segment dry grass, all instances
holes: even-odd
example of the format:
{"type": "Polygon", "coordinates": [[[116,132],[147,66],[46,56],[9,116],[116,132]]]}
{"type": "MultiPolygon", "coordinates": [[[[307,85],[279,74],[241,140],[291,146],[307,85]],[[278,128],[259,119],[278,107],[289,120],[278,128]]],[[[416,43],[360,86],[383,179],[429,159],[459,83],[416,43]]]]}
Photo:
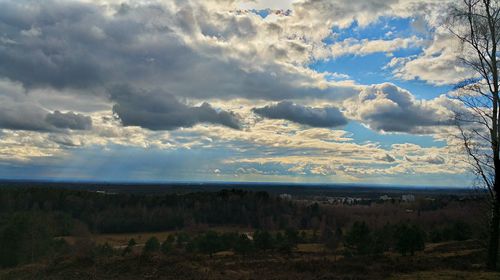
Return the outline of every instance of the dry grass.
{"type": "Polygon", "coordinates": [[[398,279],[399,280],[441,280],[462,279],[466,280],[470,279],[481,280],[496,280],[500,279],[500,272],[485,272],[481,271],[475,272],[462,271],[448,270],[444,270],[442,271],[427,271],[417,272],[409,274],[405,274],[395,275],[388,279],[394,280],[398,279]]]}
{"type": "Polygon", "coordinates": [[[116,234],[106,234],[96,235],[92,238],[97,244],[101,244],[108,243],[113,246],[124,246],[128,244],[129,240],[133,238],[139,244],[143,244],[152,237],[156,237],[161,241],[165,240],[170,235],[175,234],[175,231],[168,231],[164,232],[148,232],[138,233],[116,234]]]}
{"type": "MultiPolygon", "coordinates": [[[[139,244],[143,244],[150,238],[154,236],[158,238],[161,241],[165,240],[170,234],[174,234],[175,232],[172,231],[168,232],[153,232],[135,233],[113,234],[106,234],[92,235],[88,237],[94,242],[101,245],[107,243],[114,247],[119,247],[128,245],[129,240],[133,238],[139,244]]],[[[63,238],[70,244],[75,244],[78,239],[83,237],[65,236],[63,238]]]]}
{"type": "MultiPolygon", "coordinates": [[[[161,232],[146,232],[134,233],[112,234],[94,234],[88,237],[97,244],[101,245],[107,243],[114,247],[120,247],[128,245],[129,240],[133,238],[137,244],[144,244],[149,238],[154,237],[158,238],[161,242],[167,239],[168,236],[171,235],[176,234],[176,231],[165,231],[161,232]]],[[[227,232],[249,232],[248,228],[228,227],[215,227],[209,229],[220,233],[227,232]]],[[[62,237],[70,244],[74,244],[79,237],[69,236],[62,237]]]]}
{"type": "Polygon", "coordinates": [[[326,251],[324,244],[318,243],[310,243],[308,244],[297,244],[297,247],[296,252],[299,253],[322,253],[326,251]]]}
{"type": "Polygon", "coordinates": [[[85,259],[64,259],[48,264],[29,265],[7,270],[0,270],[0,279],[49,279],[53,280],[84,279],[188,279],[224,280],[243,279],[281,279],[298,280],[327,279],[428,279],[485,279],[500,279],[500,273],[482,271],[482,266],[473,265],[481,260],[475,254],[469,255],[459,252],[474,249],[473,242],[450,242],[433,246],[426,252],[422,252],[412,257],[405,257],[389,254],[382,256],[370,256],[350,258],[344,258],[332,255],[319,244],[300,244],[293,254],[281,254],[263,251],[253,255],[239,255],[232,252],[220,252],[212,256],[181,254],[166,255],[159,254],[146,257],[134,254],[123,257],[117,256],[109,258],[85,259]],[[447,255],[452,251],[458,253],[453,256],[447,255]]]}

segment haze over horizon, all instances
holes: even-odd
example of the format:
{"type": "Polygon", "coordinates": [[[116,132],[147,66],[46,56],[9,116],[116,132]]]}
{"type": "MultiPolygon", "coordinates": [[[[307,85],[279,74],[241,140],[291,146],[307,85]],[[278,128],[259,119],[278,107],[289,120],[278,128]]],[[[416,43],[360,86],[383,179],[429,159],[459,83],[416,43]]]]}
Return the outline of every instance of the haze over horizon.
{"type": "Polygon", "coordinates": [[[441,186],[469,186],[474,183],[458,141],[452,136],[455,129],[451,110],[457,103],[449,96],[459,81],[473,77],[472,72],[458,64],[459,44],[443,23],[449,1],[427,0],[336,0],[268,1],[208,0],[184,1],[78,0],[16,1],[0,0],[0,179],[64,179],[98,181],[202,181],[328,183],[441,186]]]}

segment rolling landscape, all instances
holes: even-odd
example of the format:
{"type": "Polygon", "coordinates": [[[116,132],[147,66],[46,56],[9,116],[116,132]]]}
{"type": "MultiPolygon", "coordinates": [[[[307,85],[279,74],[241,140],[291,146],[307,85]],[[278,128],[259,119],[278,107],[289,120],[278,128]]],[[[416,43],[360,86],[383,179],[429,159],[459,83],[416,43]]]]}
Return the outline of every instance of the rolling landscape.
{"type": "Polygon", "coordinates": [[[0,280],[97,280],[104,279],[295,280],[500,279],[500,0],[0,0],[0,280]]]}
{"type": "Polygon", "coordinates": [[[315,279],[322,277],[329,279],[445,279],[496,279],[500,274],[483,270],[481,261],[485,254],[483,237],[486,232],[483,221],[476,220],[485,207],[486,194],[480,191],[446,188],[422,188],[366,186],[307,186],[302,185],[234,183],[218,184],[158,184],[152,185],[105,183],[83,183],[4,181],[1,185],[1,211],[0,224],[3,228],[0,245],[16,255],[3,251],[0,259],[5,268],[0,271],[1,279],[97,279],[255,279],[261,277],[280,279],[315,279]]]}

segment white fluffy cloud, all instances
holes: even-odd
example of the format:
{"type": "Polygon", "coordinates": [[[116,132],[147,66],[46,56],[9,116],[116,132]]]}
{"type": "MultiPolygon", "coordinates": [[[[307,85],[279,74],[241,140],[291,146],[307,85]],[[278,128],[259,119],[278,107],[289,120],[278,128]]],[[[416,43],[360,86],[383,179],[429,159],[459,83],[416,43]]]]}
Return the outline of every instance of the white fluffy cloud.
{"type": "Polygon", "coordinates": [[[432,128],[438,126],[446,126],[452,124],[453,116],[452,112],[447,108],[446,103],[451,102],[444,96],[428,101],[424,100],[418,100],[408,91],[389,83],[385,83],[380,85],[373,85],[362,90],[356,99],[350,100],[345,103],[349,113],[353,117],[366,124],[371,128],[376,130],[388,132],[430,133],[432,128]]]}
{"type": "Polygon", "coordinates": [[[361,56],[379,52],[390,53],[401,49],[405,49],[410,47],[414,47],[423,46],[424,40],[415,36],[408,38],[397,38],[390,40],[370,40],[366,39],[360,40],[350,38],[338,43],[332,44],[331,49],[333,56],[337,57],[350,54],[355,55],[361,56]]]}
{"type": "Polygon", "coordinates": [[[394,57],[386,67],[392,70],[395,76],[402,79],[407,80],[419,79],[435,85],[440,85],[453,84],[475,75],[460,63],[459,57],[460,53],[460,43],[451,33],[439,27],[435,34],[431,43],[424,50],[422,54],[411,57],[394,57]]]}

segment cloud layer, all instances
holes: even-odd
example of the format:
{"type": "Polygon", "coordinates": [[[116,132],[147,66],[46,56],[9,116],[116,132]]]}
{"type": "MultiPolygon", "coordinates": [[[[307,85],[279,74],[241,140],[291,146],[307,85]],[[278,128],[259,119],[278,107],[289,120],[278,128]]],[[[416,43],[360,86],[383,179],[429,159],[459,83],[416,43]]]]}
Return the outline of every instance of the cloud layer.
{"type": "Polygon", "coordinates": [[[46,132],[55,132],[66,129],[79,130],[88,130],[92,128],[92,121],[90,117],[82,114],[76,113],[70,111],[65,113],[58,111],[50,112],[38,104],[27,95],[25,89],[18,83],[13,82],[9,80],[0,80],[0,128],[15,130],[24,130],[46,132]]]}
{"type": "Polygon", "coordinates": [[[240,128],[239,122],[235,114],[223,110],[217,111],[209,104],[205,102],[199,106],[189,106],[180,102],[172,95],[160,91],[154,92],[143,92],[139,93],[127,88],[120,87],[112,90],[112,98],[116,103],[113,107],[113,111],[120,119],[124,126],[138,126],[153,130],[170,130],[182,127],[190,127],[198,123],[203,122],[222,125],[236,129],[240,128]]]}
{"type": "MultiPolygon", "coordinates": [[[[467,73],[456,62],[456,49],[452,47],[453,40],[439,28],[445,0],[341,0],[263,1],[215,0],[172,1],[92,0],[0,1],[0,176],[14,170],[2,167],[34,164],[41,175],[66,174],[70,161],[76,174],[87,164],[100,171],[99,163],[106,167],[113,156],[127,168],[147,177],[154,171],[160,177],[168,173],[163,167],[164,154],[178,158],[176,174],[198,172],[199,178],[209,179],[214,176],[228,180],[238,178],[283,180],[312,177],[327,180],[373,180],[413,174],[447,174],[464,172],[454,155],[443,130],[450,131],[450,99],[427,91],[433,85],[451,84],[467,73]],[[147,162],[152,158],[157,158],[155,163],[139,166],[124,161],[130,154],[147,162]],[[251,7],[285,9],[257,11],[251,7]]],[[[93,175],[88,169],[81,177],[93,175]]]]}
{"type": "Polygon", "coordinates": [[[323,76],[301,65],[309,61],[311,51],[304,40],[299,38],[285,40],[289,35],[280,24],[264,21],[257,15],[252,13],[238,14],[228,10],[224,3],[216,1],[161,4],[152,2],[147,4],[124,3],[120,5],[112,4],[102,6],[90,3],[51,0],[42,2],[38,1],[23,0],[0,2],[0,27],[3,32],[2,52],[0,52],[0,75],[22,83],[27,88],[45,87],[83,89],[97,92],[116,84],[128,84],[148,91],[160,87],[182,98],[232,98],[239,97],[276,100],[307,97],[313,94],[324,97],[354,93],[353,89],[325,81],[323,76]]]}
{"type": "Polygon", "coordinates": [[[58,128],[65,129],[82,130],[86,130],[91,129],[92,125],[92,121],[90,117],[84,115],[71,112],[63,113],[59,111],[55,111],[46,115],[45,120],[48,123],[58,128]]]}
{"type": "Polygon", "coordinates": [[[334,107],[316,108],[299,105],[289,101],[283,101],[276,104],[254,109],[252,110],[257,114],[264,117],[274,119],[283,119],[315,127],[338,127],[347,124],[347,120],[339,109],[334,107]]]}

